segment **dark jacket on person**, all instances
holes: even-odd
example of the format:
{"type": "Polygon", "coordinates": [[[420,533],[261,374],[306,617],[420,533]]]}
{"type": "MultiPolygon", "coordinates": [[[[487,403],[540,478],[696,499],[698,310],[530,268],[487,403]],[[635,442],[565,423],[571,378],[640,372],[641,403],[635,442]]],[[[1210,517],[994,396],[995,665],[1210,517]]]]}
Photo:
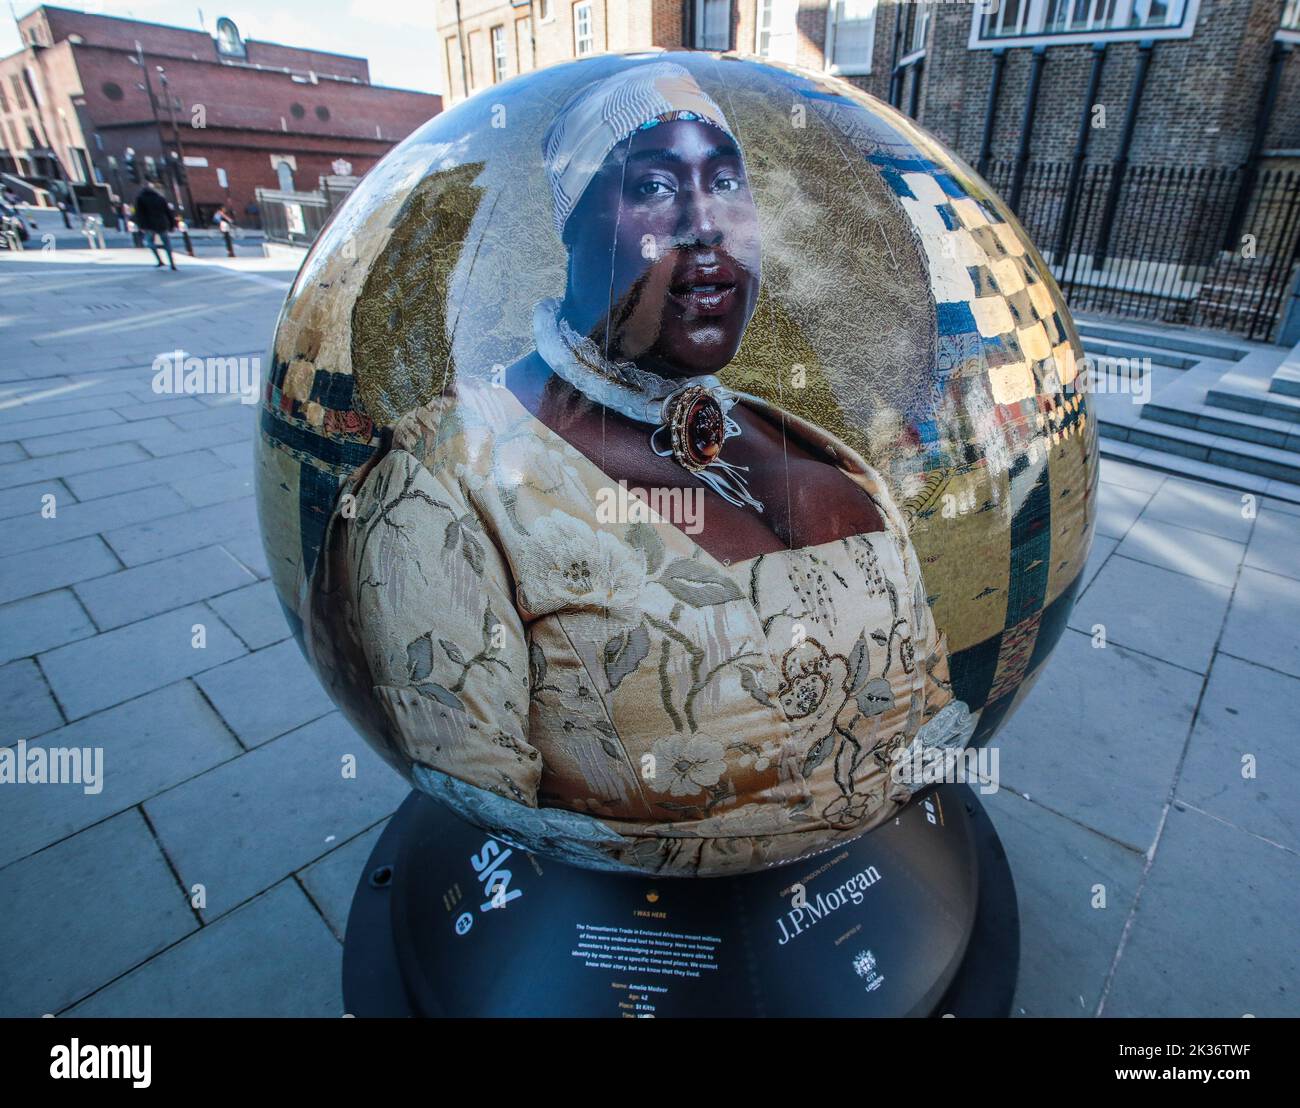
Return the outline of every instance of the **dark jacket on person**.
{"type": "Polygon", "coordinates": [[[166,200],[159,192],[147,186],[140,191],[135,201],[134,216],[135,222],[143,231],[165,233],[172,231],[174,220],[166,200]]]}

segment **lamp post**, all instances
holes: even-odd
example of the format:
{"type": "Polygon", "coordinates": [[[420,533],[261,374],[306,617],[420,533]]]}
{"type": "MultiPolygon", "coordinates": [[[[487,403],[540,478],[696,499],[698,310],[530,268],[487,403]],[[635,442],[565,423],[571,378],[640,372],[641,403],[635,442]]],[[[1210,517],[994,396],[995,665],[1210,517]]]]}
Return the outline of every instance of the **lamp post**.
{"type": "Polygon", "coordinates": [[[188,179],[188,174],[184,172],[184,164],[185,156],[175,112],[175,98],[172,96],[164,67],[159,64],[156,68],[167,106],[177,153],[179,170],[183,174],[183,178],[188,208],[188,213],[191,219],[196,218],[197,211],[188,179]]]}
{"type": "MultiPolygon", "coordinates": [[[[141,43],[136,39],[136,63],[140,66],[143,76],[143,85],[136,85],[146,92],[157,132],[162,162],[167,163],[167,146],[161,121],[159,117],[148,68],[141,43]]],[[[172,185],[174,201],[178,209],[184,210],[175,171],[172,175],[172,185]]]]}

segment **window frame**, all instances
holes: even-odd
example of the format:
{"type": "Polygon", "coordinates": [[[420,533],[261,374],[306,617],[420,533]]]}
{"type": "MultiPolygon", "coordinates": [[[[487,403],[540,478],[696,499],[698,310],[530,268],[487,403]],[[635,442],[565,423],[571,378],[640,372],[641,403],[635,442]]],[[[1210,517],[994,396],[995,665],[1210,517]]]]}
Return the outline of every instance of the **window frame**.
{"type": "MultiPolygon", "coordinates": [[[[1049,31],[1041,30],[1013,35],[981,37],[982,24],[986,15],[1006,14],[1006,1],[1001,0],[995,5],[988,0],[978,0],[972,6],[972,18],[968,49],[1030,48],[1038,46],[1085,44],[1149,40],[1154,41],[1188,39],[1194,35],[1202,0],[1184,0],[1181,18],[1177,25],[1158,27],[1126,27],[1077,31],[1049,31]]],[[[1046,25],[1049,0],[1021,0],[1028,22],[1042,27],[1046,25]]],[[[1152,0],[1117,0],[1117,8],[1127,6],[1130,10],[1136,4],[1148,3],[1152,0]]]]}
{"type": "Polygon", "coordinates": [[[840,21],[835,15],[838,0],[829,0],[824,51],[825,72],[837,76],[869,76],[874,70],[874,59],[876,40],[876,33],[880,8],[879,0],[873,0],[874,5],[871,17],[871,31],[866,62],[842,65],[835,64],[835,40],[840,21]]]}
{"type": "Polygon", "coordinates": [[[756,0],[754,42],[754,51],[756,56],[789,64],[796,64],[798,59],[798,16],[800,8],[799,0],[756,0]],[[772,33],[776,24],[773,18],[777,5],[784,5],[791,16],[791,32],[793,39],[793,57],[787,58],[777,57],[770,52],[772,33]],[[764,32],[762,23],[764,3],[772,6],[768,9],[769,21],[766,31],[769,37],[769,52],[765,52],[761,46],[761,37],[764,32]]]}
{"type": "Polygon", "coordinates": [[[708,0],[693,0],[694,25],[692,29],[693,49],[717,52],[730,52],[733,48],[733,38],[735,26],[735,7],[734,0],[717,0],[727,5],[726,36],[726,46],[719,47],[706,45],[703,40],[705,24],[705,11],[708,0]]]}
{"type": "Polygon", "coordinates": [[[489,51],[492,61],[492,69],[493,83],[498,84],[508,78],[508,46],[506,41],[505,24],[496,24],[489,27],[489,51]]]}
{"type": "Polygon", "coordinates": [[[576,0],[572,7],[573,39],[574,58],[581,58],[588,57],[597,53],[595,40],[594,19],[594,5],[592,0],[576,0]],[[584,11],[586,15],[587,31],[587,40],[591,46],[586,51],[580,50],[580,45],[584,40],[580,38],[579,25],[579,11],[584,11]]]}
{"type": "Polygon", "coordinates": [[[1285,0],[1279,27],[1275,37],[1281,41],[1300,45],[1300,0],[1285,0]],[[1292,21],[1289,25],[1288,18],[1292,21]]]}

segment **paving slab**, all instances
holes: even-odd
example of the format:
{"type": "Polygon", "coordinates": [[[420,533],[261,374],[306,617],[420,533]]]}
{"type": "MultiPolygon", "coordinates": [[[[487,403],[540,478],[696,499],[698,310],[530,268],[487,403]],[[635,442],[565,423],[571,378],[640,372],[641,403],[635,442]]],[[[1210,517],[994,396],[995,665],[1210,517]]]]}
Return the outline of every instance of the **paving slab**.
{"type": "Polygon", "coordinates": [[[1144,518],[1176,524],[1194,530],[1199,530],[1237,542],[1247,542],[1254,521],[1245,511],[1242,491],[1171,477],[1166,480],[1152,497],[1144,512],[1144,518]]]}
{"type": "Polygon", "coordinates": [[[7,954],[0,961],[0,1017],[34,1017],[58,1012],[194,931],[199,926],[142,816],[134,808],[45,850],[0,870],[0,945],[7,954]]]}
{"type": "Polygon", "coordinates": [[[74,586],[74,590],[101,630],[108,630],[236,589],[255,581],[254,576],[221,547],[211,546],[121,571],[74,586]]]}
{"type": "Polygon", "coordinates": [[[175,491],[164,487],[140,490],[86,502],[58,506],[56,517],[47,519],[40,515],[11,520],[0,531],[0,557],[40,549],[141,521],[157,519],[185,511],[188,506],[175,491]]]}
{"type": "Polygon", "coordinates": [[[282,881],[247,904],[202,929],[68,1011],[69,1017],[155,1017],[336,1018],[342,1016],[342,947],[295,881],[282,881]]]}
{"type": "Polygon", "coordinates": [[[193,605],[143,620],[40,655],[39,662],[68,719],[74,720],[219,665],[246,652],[242,644],[209,608],[193,605]],[[192,646],[195,624],[206,627],[206,647],[192,646]]]}
{"type": "Polygon", "coordinates": [[[332,711],[334,707],[294,640],[289,639],[206,671],[195,678],[197,683],[246,747],[257,746],[332,711]]]}
{"type": "Polygon", "coordinates": [[[1123,486],[1103,483],[1099,488],[1097,501],[1098,507],[1096,535],[1122,539],[1154,495],[1149,492],[1123,486]]]}
{"type": "Polygon", "coordinates": [[[1235,583],[1238,568],[1246,549],[1244,544],[1163,521],[1142,517],[1134,524],[1118,547],[1117,554],[1145,563],[1159,566],[1229,588],[1235,583]]]}
{"type": "Polygon", "coordinates": [[[169,430],[141,439],[141,443],[154,457],[165,457],[202,448],[218,448],[251,440],[253,435],[253,425],[246,426],[241,423],[224,423],[217,426],[191,430],[181,430],[172,424],[169,430]]]}
{"type": "Polygon", "coordinates": [[[1189,734],[1202,683],[1201,676],[1113,644],[1094,649],[1091,636],[1068,628],[1032,690],[992,742],[999,749],[1001,782],[1005,786],[1135,850],[1146,851],[1155,840],[1189,734]]]}
{"type": "Polygon", "coordinates": [[[102,781],[98,792],[87,792],[84,785],[73,783],[14,788],[0,811],[0,866],[30,854],[130,807],[240,754],[242,749],[197,689],[186,680],[47,733],[27,743],[31,747],[102,749],[102,781]]]}
{"type": "Polygon", "coordinates": [[[68,1012],[69,1016],[102,1017],[169,1017],[336,1018],[343,1015],[343,950],[301,889],[288,879],[123,977],[68,1012]]]}
{"type": "Polygon", "coordinates": [[[410,791],[406,782],[377,756],[337,712],[333,713],[149,800],[144,807],[187,888],[198,882],[206,885],[207,905],[202,916],[209,921],[327,853],[334,843],[346,840],[391,814],[410,791]],[[355,756],[356,778],[343,777],[345,755],[355,756]]]}
{"type": "Polygon", "coordinates": [[[261,581],[211,599],[208,604],[251,650],[258,650],[281,641],[290,635],[290,629],[271,581],[261,581]]]}
{"type": "Polygon", "coordinates": [[[1104,625],[1107,641],[1201,673],[1207,672],[1232,591],[1216,584],[1123,557],[1117,552],[1109,558],[1072,612],[1068,626],[1091,635],[1095,625],[1104,625]]]}
{"type": "Polygon", "coordinates": [[[260,579],[267,579],[270,574],[260,533],[246,533],[234,538],[223,540],[222,546],[260,579]]]}
{"type": "Polygon", "coordinates": [[[81,501],[167,483],[173,481],[222,472],[228,468],[224,462],[210,451],[197,450],[190,453],[159,459],[145,455],[145,460],[70,476],[65,480],[69,486],[81,501]]]}
{"type": "Polygon", "coordinates": [[[335,849],[301,871],[298,876],[340,943],[345,939],[348,914],[356,888],[365,871],[366,863],[389,820],[385,819],[375,826],[335,849]]]}
{"type": "Polygon", "coordinates": [[[1296,888],[1300,886],[1300,856],[1199,812],[1175,804],[1170,813],[1138,905],[1133,924],[1102,1012],[1106,1016],[1211,1017],[1296,1017],[1300,1011],[1294,983],[1300,979],[1300,946],[1295,941],[1296,888]]]}
{"type": "Polygon", "coordinates": [[[33,457],[37,457],[68,452],[81,452],[89,449],[125,442],[138,442],[147,438],[167,434],[174,426],[162,417],[138,421],[124,421],[67,433],[47,434],[20,440],[22,447],[33,457]]]}
{"type": "Polygon", "coordinates": [[[1137,466],[1109,458],[1101,460],[1100,473],[1102,482],[1122,486],[1144,492],[1154,493],[1166,479],[1167,475],[1161,472],[1137,466]]]}
{"type": "Polygon", "coordinates": [[[73,593],[66,589],[16,601],[0,606],[0,664],[95,635],[95,627],[73,593]]]}
{"type": "Polygon", "coordinates": [[[1011,1013],[1018,1016],[1090,1016],[1096,1011],[1127,917],[1136,895],[1144,862],[1143,857],[1036,804],[1005,790],[982,799],[1005,849],[1015,879],[1020,917],[1021,950],[1019,975],[1011,1013]]]}
{"type": "Polygon", "coordinates": [[[44,678],[34,660],[25,658],[0,666],[0,745],[11,745],[62,725],[63,718],[44,678]]]}
{"type": "Polygon", "coordinates": [[[47,495],[51,495],[55,498],[54,503],[59,506],[75,503],[77,499],[60,479],[53,480],[7,489],[0,491],[0,521],[22,516],[39,517],[47,495]]]}
{"type": "Polygon", "coordinates": [[[1254,568],[1242,568],[1219,648],[1226,653],[1293,676],[1300,675],[1300,581],[1254,568]]]}
{"type": "Polygon", "coordinates": [[[251,535],[260,538],[255,503],[252,498],[190,510],[173,490],[167,489],[167,495],[177,498],[176,514],[107,531],[104,537],[125,564],[131,567],[187,551],[251,535]]]}
{"type": "Polygon", "coordinates": [[[23,552],[0,559],[0,604],[27,596],[32,596],[117,571],[122,564],[99,536],[95,535],[50,547],[42,548],[38,556],[23,552]]]}
{"type": "Polygon", "coordinates": [[[125,443],[100,450],[88,450],[37,458],[30,456],[10,461],[0,466],[0,487],[11,487],[129,463],[150,458],[149,454],[136,443],[125,443]]]}
{"type": "Polygon", "coordinates": [[[1300,580],[1300,516],[1278,511],[1271,507],[1264,507],[1259,511],[1246,553],[1244,563],[1248,567],[1300,580]]]}
{"type": "Polygon", "coordinates": [[[1296,720],[1300,718],[1300,678],[1288,676],[1221,654],[1215,659],[1178,783],[1178,799],[1248,831],[1300,853],[1300,764],[1296,759],[1296,720]]]}
{"type": "Polygon", "coordinates": [[[170,482],[171,487],[176,491],[192,506],[197,508],[253,496],[254,490],[251,469],[239,470],[227,468],[220,472],[213,472],[170,482]]]}
{"type": "Polygon", "coordinates": [[[1094,534],[1092,543],[1080,586],[1079,595],[1083,594],[1106,561],[1119,545],[1119,540],[1107,536],[1094,534]]]}
{"type": "Polygon", "coordinates": [[[123,417],[110,410],[101,408],[60,416],[10,419],[0,426],[0,441],[13,441],[30,439],[50,435],[65,435],[74,440],[84,431],[93,428],[123,423],[123,417]]]}

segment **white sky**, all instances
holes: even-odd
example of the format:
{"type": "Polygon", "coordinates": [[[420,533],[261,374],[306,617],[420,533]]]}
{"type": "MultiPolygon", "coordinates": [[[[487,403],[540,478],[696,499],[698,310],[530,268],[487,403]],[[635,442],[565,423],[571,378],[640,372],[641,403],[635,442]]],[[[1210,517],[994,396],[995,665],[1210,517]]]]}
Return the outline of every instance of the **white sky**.
{"type": "MultiPolygon", "coordinates": [[[[367,57],[373,83],[427,92],[441,92],[437,60],[434,0],[209,0],[202,7],[203,24],[210,35],[215,33],[216,20],[223,15],[233,19],[244,37],[367,57]]],[[[200,5],[190,0],[69,0],[53,6],[200,29],[200,5]]],[[[0,17],[0,57],[19,50],[19,36],[10,11],[0,17]]],[[[34,0],[12,0],[11,7],[20,18],[39,5],[34,0]]]]}

